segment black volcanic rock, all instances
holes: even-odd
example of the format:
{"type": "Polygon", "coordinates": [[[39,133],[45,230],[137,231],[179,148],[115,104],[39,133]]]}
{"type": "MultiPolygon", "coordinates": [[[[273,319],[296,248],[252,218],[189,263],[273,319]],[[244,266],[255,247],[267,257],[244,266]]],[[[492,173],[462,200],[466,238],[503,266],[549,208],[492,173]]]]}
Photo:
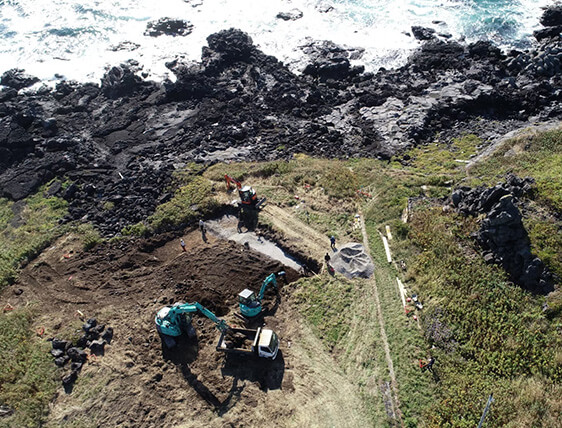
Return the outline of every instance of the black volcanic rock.
{"type": "Polygon", "coordinates": [[[276,16],[276,18],[287,21],[291,20],[292,21],[298,20],[299,19],[303,17],[303,12],[296,8],[286,12],[279,12],[276,16]]]}
{"type": "Polygon", "coordinates": [[[101,87],[104,94],[110,98],[117,98],[122,96],[129,95],[139,87],[142,81],[142,78],[135,74],[135,69],[136,63],[131,63],[127,64],[122,64],[119,66],[115,66],[110,68],[101,79],[101,87]]]}
{"type": "Polygon", "coordinates": [[[420,26],[412,26],[411,28],[413,36],[418,40],[424,41],[437,39],[436,38],[435,33],[436,33],[434,29],[420,26]]]}
{"type": "Polygon", "coordinates": [[[31,86],[40,80],[36,77],[25,74],[24,70],[20,69],[12,69],[5,72],[0,78],[0,84],[6,86],[13,88],[17,90],[27,87],[31,86]]]}
{"type": "Polygon", "coordinates": [[[303,74],[318,78],[325,82],[328,79],[341,80],[361,74],[364,70],[364,66],[351,66],[350,60],[359,58],[363,55],[364,49],[360,48],[346,48],[329,41],[318,41],[309,43],[300,47],[308,57],[310,62],[303,70],[303,74]]]}
{"type": "Polygon", "coordinates": [[[558,26],[562,25],[562,5],[556,5],[546,9],[541,18],[540,21],[541,24],[546,27],[553,26],[558,26]]]}
{"type": "Polygon", "coordinates": [[[207,38],[208,48],[203,49],[202,61],[204,65],[208,67],[211,63],[220,62],[222,66],[229,66],[238,61],[247,62],[251,62],[252,56],[256,51],[250,36],[240,30],[231,28],[211,35],[207,38]]]}
{"type": "Polygon", "coordinates": [[[184,36],[188,35],[192,32],[193,28],[192,24],[186,21],[180,19],[164,18],[159,19],[159,20],[148,23],[144,35],[153,37],[157,37],[162,35],[179,36],[184,36]]]}
{"type": "Polygon", "coordinates": [[[535,38],[539,41],[546,39],[556,38],[560,38],[560,36],[562,32],[562,25],[551,27],[550,27],[534,31],[533,34],[535,38]]]}
{"type": "Polygon", "coordinates": [[[442,70],[459,70],[466,69],[470,63],[466,56],[464,47],[457,42],[429,41],[422,45],[421,50],[413,54],[410,61],[415,68],[421,71],[442,70]]]}
{"type": "Polygon", "coordinates": [[[13,199],[24,198],[55,177],[70,186],[52,191],[69,202],[69,213],[62,222],[77,220],[92,222],[104,236],[115,236],[126,226],[143,221],[162,202],[170,199],[169,187],[173,172],[191,162],[210,163],[221,161],[288,159],[295,153],[344,158],[359,156],[387,158],[410,146],[431,141],[437,132],[445,141],[471,132],[481,137],[484,145],[513,129],[527,125],[527,121],[557,120],[562,114],[560,67],[562,48],[560,40],[546,39],[533,50],[503,53],[488,41],[466,45],[451,41],[431,40],[424,43],[400,69],[364,73],[362,67],[352,67],[352,61],[361,57],[363,49],[343,47],[330,42],[309,42],[299,47],[308,57],[302,76],[294,73],[277,59],[258,50],[246,33],[232,28],[209,36],[200,62],[185,62],[179,57],[166,64],[177,79],[158,83],[143,80],[138,64],[130,62],[109,69],[99,85],[61,82],[51,91],[18,93],[15,89],[2,88],[0,98],[0,194],[13,199]]]}
{"type": "Polygon", "coordinates": [[[506,178],[506,182],[490,188],[480,187],[472,189],[467,187],[459,188],[454,191],[451,197],[452,203],[460,213],[474,216],[485,213],[485,217],[481,222],[481,228],[474,236],[484,252],[483,257],[489,263],[495,263],[501,265],[510,276],[511,280],[526,289],[536,293],[546,294],[553,290],[552,276],[540,259],[532,254],[528,235],[522,222],[522,214],[517,206],[519,198],[532,194],[534,182],[531,178],[522,179],[510,173],[506,178]]]}

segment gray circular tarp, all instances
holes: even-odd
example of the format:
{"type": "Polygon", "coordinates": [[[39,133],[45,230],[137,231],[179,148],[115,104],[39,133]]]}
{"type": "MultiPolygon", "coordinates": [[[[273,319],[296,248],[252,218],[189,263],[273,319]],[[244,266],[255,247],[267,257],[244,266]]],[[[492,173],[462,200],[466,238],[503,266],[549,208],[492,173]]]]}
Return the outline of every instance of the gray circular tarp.
{"type": "Polygon", "coordinates": [[[366,253],[363,245],[358,243],[349,243],[340,247],[337,252],[331,254],[330,264],[334,268],[336,272],[340,273],[349,278],[359,277],[364,278],[368,278],[372,276],[374,272],[374,264],[369,255],[366,253]]]}

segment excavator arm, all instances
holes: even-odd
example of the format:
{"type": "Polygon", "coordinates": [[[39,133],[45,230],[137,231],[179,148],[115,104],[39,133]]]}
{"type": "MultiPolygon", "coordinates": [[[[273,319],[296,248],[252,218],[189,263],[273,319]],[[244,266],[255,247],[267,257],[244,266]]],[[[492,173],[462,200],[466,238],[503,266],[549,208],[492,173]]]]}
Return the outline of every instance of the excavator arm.
{"type": "Polygon", "coordinates": [[[274,286],[272,287],[277,288],[276,274],[274,273],[273,273],[268,276],[267,276],[263,282],[259,292],[258,297],[258,298],[260,302],[263,298],[267,289],[270,286],[274,286]]]}
{"type": "Polygon", "coordinates": [[[155,320],[158,330],[162,333],[171,336],[180,336],[182,333],[182,315],[188,313],[197,313],[197,312],[213,321],[218,330],[222,332],[226,331],[230,328],[224,320],[217,318],[215,314],[197,302],[193,303],[179,304],[170,307],[168,306],[161,309],[156,315],[155,320]]]}
{"type": "Polygon", "coordinates": [[[225,178],[227,191],[230,191],[231,189],[231,184],[234,184],[239,191],[242,187],[242,186],[241,182],[235,179],[227,174],[225,174],[225,178]]]}

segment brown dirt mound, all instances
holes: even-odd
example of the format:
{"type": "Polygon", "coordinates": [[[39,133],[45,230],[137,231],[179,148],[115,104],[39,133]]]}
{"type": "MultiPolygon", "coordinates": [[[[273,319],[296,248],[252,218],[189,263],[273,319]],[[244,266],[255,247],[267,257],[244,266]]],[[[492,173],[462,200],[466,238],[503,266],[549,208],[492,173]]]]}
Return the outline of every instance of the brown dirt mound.
{"type": "MultiPolygon", "coordinates": [[[[209,243],[203,243],[197,231],[184,236],[186,251],[182,251],[178,240],[125,241],[103,244],[88,252],[79,251],[79,242],[71,237],[61,239],[22,271],[19,282],[13,286],[24,290],[20,296],[14,295],[11,287],[4,291],[2,298],[16,307],[35,301],[41,315],[40,321],[48,337],[67,335],[81,322],[76,318],[96,316],[99,320],[114,326],[114,340],[106,348],[105,356],[86,365],[70,395],[60,394],[53,403],[50,419],[55,426],[65,420],[77,418],[85,410],[91,410],[96,423],[106,426],[176,426],[186,422],[185,417],[196,420],[210,411],[220,416],[237,404],[241,411],[255,403],[257,391],[291,389],[292,376],[284,377],[286,362],[282,353],[276,361],[249,360],[227,357],[215,350],[219,334],[210,320],[196,315],[193,322],[198,335],[195,341],[181,340],[177,350],[170,352],[163,350],[154,326],[154,315],[162,306],[180,301],[199,302],[233,325],[241,323],[233,314],[237,309],[237,295],[244,288],[258,290],[266,276],[273,272],[286,270],[288,282],[300,277],[295,271],[283,267],[280,263],[233,243],[209,237],[209,243]]],[[[283,328],[278,320],[265,316],[265,322],[274,329],[283,328]]],[[[270,289],[264,303],[270,306],[279,297],[270,289]]]]}

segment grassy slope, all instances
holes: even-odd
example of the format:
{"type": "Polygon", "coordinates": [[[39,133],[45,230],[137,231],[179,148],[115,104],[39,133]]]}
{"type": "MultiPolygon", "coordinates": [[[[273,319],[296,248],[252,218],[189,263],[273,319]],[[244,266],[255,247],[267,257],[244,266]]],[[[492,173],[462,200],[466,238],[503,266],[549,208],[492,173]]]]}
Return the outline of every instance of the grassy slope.
{"type": "Polygon", "coordinates": [[[61,199],[54,197],[45,198],[42,190],[37,193],[27,198],[16,207],[13,202],[0,198],[0,290],[15,279],[17,272],[20,263],[33,258],[43,250],[61,231],[57,226],[58,220],[66,214],[67,202],[61,199]],[[17,216],[14,211],[18,211],[17,216]]]}
{"type": "Polygon", "coordinates": [[[0,315],[0,404],[7,405],[16,411],[12,416],[0,419],[0,427],[35,427],[45,420],[47,404],[52,398],[58,385],[55,379],[56,369],[49,353],[50,345],[36,336],[32,330],[34,315],[29,309],[20,309],[7,314],[0,315]]]}
{"type": "MultiPolygon", "coordinates": [[[[52,358],[48,352],[50,345],[36,335],[34,325],[41,309],[36,307],[12,310],[2,302],[3,311],[0,315],[0,405],[6,405],[15,410],[14,416],[0,419],[0,427],[34,427],[42,423],[46,418],[47,406],[59,384],[55,379],[57,371],[52,358]]],[[[20,266],[31,260],[69,228],[59,227],[58,222],[67,212],[67,202],[57,197],[45,197],[43,187],[39,192],[15,204],[5,199],[0,199],[0,291],[16,279],[20,266]]],[[[82,225],[75,229],[84,239],[85,245],[99,238],[91,226],[82,225]]]]}
{"type": "MultiPolygon", "coordinates": [[[[36,426],[45,418],[46,408],[56,389],[55,374],[56,370],[51,357],[47,352],[50,346],[36,336],[32,327],[36,314],[28,309],[21,309],[0,314],[0,405],[6,405],[15,410],[14,415],[0,420],[0,427],[28,427],[36,426]]],[[[20,263],[24,263],[33,258],[52,242],[61,232],[57,227],[57,222],[66,212],[66,201],[54,197],[45,198],[42,190],[15,206],[12,202],[0,198],[0,291],[17,277],[20,263]]]]}

